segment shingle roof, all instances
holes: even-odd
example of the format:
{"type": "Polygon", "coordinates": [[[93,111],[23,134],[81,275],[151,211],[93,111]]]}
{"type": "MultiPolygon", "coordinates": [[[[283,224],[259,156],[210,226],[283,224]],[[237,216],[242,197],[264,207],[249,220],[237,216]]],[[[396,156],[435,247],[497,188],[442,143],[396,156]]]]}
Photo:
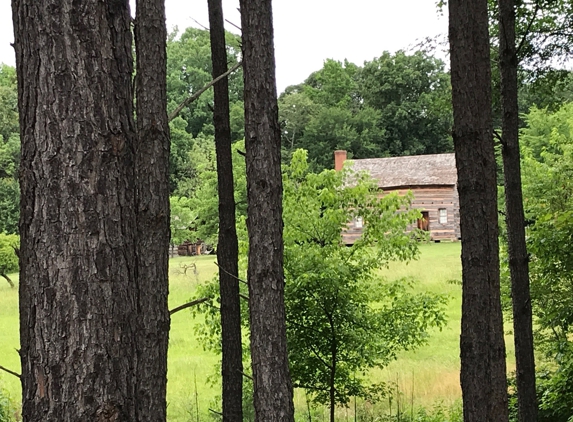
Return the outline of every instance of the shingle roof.
{"type": "Polygon", "coordinates": [[[447,154],[438,154],[411,156],[365,159],[347,160],[351,164],[353,170],[359,172],[365,171],[378,181],[378,187],[382,188],[408,186],[447,185],[455,185],[457,182],[457,174],[455,162],[455,156],[452,152],[447,154]]]}

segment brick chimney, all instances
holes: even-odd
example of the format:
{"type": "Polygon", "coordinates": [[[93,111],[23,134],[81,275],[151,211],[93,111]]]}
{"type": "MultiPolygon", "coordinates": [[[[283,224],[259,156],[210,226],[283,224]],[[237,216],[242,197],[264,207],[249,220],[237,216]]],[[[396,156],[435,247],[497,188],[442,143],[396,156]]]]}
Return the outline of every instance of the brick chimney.
{"type": "Polygon", "coordinates": [[[346,161],[347,157],[347,152],[344,150],[337,150],[335,151],[334,152],[334,168],[337,172],[338,171],[342,170],[344,162],[346,161]]]}

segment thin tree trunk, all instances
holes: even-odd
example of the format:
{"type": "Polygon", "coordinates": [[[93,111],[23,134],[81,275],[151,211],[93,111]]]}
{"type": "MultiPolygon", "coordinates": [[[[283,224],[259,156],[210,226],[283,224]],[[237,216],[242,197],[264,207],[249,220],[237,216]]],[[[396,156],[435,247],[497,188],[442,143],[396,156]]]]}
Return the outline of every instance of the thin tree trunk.
{"type": "Polygon", "coordinates": [[[464,422],[507,422],[508,418],[505,350],[500,299],[498,241],[496,169],[492,128],[491,99],[491,77],[487,6],[487,0],[477,0],[470,2],[462,0],[449,0],[449,25],[454,123],[453,136],[457,163],[461,221],[463,285],[461,340],[461,381],[463,401],[464,422]]]}
{"type": "Polygon", "coordinates": [[[75,1],[41,2],[34,0],[12,0],[15,37],[21,142],[20,293],[19,299],[22,382],[22,415],[25,422],[136,421],[135,327],[137,318],[135,263],[134,148],[135,136],[132,101],[132,42],[128,2],[75,1]]]}
{"type": "Polygon", "coordinates": [[[6,279],[11,288],[14,288],[15,286],[13,282],[7,274],[0,274],[2,277],[6,279]]]}
{"type": "Polygon", "coordinates": [[[161,422],[166,420],[166,395],[167,353],[170,319],[167,300],[168,292],[168,271],[170,228],[169,183],[169,162],[170,140],[167,112],[166,85],[166,32],[164,0],[136,0],[135,42],[136,52],[136,90],[137,144],[135,149],[136,179],[136,269],[138,293],[136,305],[138,310],[136,374],[138,378],[136,402],[138,421],[161,422]]]}
{"type": "Polygon", "coordinates": [[[528,259],[525,237],[525,228],[520,165],[518,106],[518,84],[517,75],[518,61],[516,53],[515,32],[515,0],[498,0],[500,12],[499,25],[500,56],[499,60],[501,80],[502,124],[502,153],[504,169],[505,193],[509,264],[511,277],[515,350],[518,404],[518,418],[520,422],[535,422],[537,418],[537,407],[531,302],[530,293],[528,259]]]}
{"type": "MultiPolygon", "coordinates": [[[[219,234],[217,250],[220,283],[222,344],[222,410],[224,422],[243,422],[242,404],[243,374],[242,353],[241,320],[238,273],[238,244],[236,228],[233,169],[231,147],[231,135],[229,109],[228,79],[224,78],[214,85],[214,118],[217,165],[219,208],[219,234]]],[[[227,59],[222,0],[208,0],[211,48],[213,71],[213,80],[227,71],[227,59]]]]}
{"type": "Polygon", "coordinates": [[[284,289],[282,219],[282,185],[280,155],[280,132],[276,89],[271,0],[240,0],[244,78],[245,130],[248,212],[249,252],[248,274],[252,365],[253,369],[255,420],[259,422],[294,422],[293,393],[288,364],[284,299],[284,289]]]}
{"type": "Polygon", "coordinates": [[[336,400],[335,391],[336,393],[335,385],[335,381],[337,362],[337,349],[335,341],[332,348],[332,353],[330,381],[330,389],[329,393],[330,405],[330,422],[335,422],[335,416],[336,400]]]}

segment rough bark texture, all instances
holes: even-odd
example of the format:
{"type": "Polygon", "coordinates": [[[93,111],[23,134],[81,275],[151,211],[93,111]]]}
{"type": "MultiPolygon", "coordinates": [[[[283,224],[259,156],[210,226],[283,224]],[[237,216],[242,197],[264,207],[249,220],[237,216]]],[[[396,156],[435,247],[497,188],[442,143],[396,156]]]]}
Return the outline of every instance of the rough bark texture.
{"type": "Polygon", "coordinates": [[[166,84],[166,33],[164,0],[137,0],[136,5],[135,44],[136,50],[136,112],[137,116],[136,175],[136,259],[138,328],[137,343],[137,374],[138,380],[136,401],[138,421],[155,422],[166,421],[166,391],[167,351],[170,320],[167,301],[168,291],[168,256],[170,232],[169,189],[169,162],[170,140],[167,115],[166,84]]]}
{"type": "MultiPolygon", "coordinates": [[[[218,182],[219,210],[219,233],[217,251],[220,284],[222,343],[222,410],[224,422],[243,422],[242,401],[243,374],[240,302],[238,275],[238,244],[236,228],[233,170],[231,147],[231,135],[229,109],[228,79],[224,78],[214,85],[214,119],[218,182]]],[[[213,71],[213,80],[227,71],[227,59],[222,0],[208,0],[211,48],[213,71]]]]}
{"type": "Polygon", "coordinates": [[[254,385],[255,420],[262,422],[288,422],[294,420],[292,389],[288,365],[284,300],[283,248],[282,229],[282,185],[280,163],[280,133],[276,89],[271,0],[241,0],[244,85],[248,218],[247,223],[250,243],[248,272],[251,340],[251,351],[254,385]]]}
{"type": "Polygon", "coordinates": [[[464,416],[465,422],[506,422],[508,418],[505,350],[500,300],[496,176],[496,169],[492,131],[490,55],[488,29],[487,0],[466,1],[462,0],[449,0],[449,26],[454,123],[453,135],[458,172],[458,184],[461,222],[463,282],[461,348],[461,376],[464,416]]]}
{"type": "Polygon", "coordinates": [[[515,39],[515,9],[514,0],[498,0],[500,12],[500,58],[502,117],[502,152],[504,171],[507,235],[512,297],[518,404],[518,418],[520,422],[537,422],[537,405],[531,304],[529,278],[528,258],[525,237],[525,228],[520,166],[519,135],[518,102],[518,82],[517,77],[518,63],[515,39]]]}
{"type": "Polygon", "coordinates": [[[20,173],[21,199],[20,235],[20,326],[23,418],[25,422],[130,421],[136,420],[135,400],[136,374],[134,365],[137,300],[135,296],[134,153],[135,130],[132,115],[132,62],[129,6],[127,1],[57,1],[13,0],[13,7],[22,151],[20,173]]]}

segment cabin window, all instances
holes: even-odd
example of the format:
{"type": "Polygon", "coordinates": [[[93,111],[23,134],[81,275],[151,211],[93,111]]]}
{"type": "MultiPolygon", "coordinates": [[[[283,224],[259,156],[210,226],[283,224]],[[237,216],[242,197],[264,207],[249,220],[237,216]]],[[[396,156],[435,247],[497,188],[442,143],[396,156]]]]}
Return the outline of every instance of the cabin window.
{"type": "Polygon", "coordinates": [[[440,208],[439,211],[439,223],[442,224],[446,224],[447,222],[447,209],[443,208],[440,208]]]}
{"type": "Polygon", "coordinates": [[[363,228],[363,218],[361,217],[357,217],[355,220],[355,228],[359,229],[363,228]]]}

